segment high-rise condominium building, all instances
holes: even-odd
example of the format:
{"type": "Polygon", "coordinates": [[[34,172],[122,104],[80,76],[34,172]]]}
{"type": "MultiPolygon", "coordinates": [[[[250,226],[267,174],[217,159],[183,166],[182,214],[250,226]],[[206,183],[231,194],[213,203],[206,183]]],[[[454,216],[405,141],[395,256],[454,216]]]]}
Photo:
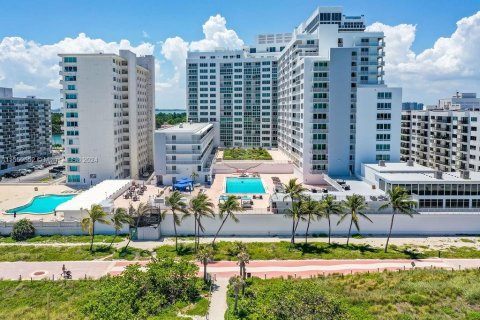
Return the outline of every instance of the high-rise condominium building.
{"type": "Polygon", "coordinates": [[[10,88],[0,88],[0,172],[22,163],[40,160],[51,156],[51,99],[38,99],[33,96],[29,96],[25,98],[13,97],[13,90],[10,88]]]}
{"type": "MultiPolygon", "coordinates": [[[[401,159],[405,161],[411,159],[423,165],[438,169],[442,171],[480,171],[480,132],[479,127],[480,111],[474,107],[467,109],[459,103],[455,106],[448,104],[448,109],[443,105],[434,109],[402,112],[401,139],[401,159]]],[[[468,101],[472,107],[472,101],[468,101]]]]}
{"type": "Polygon", "coordinates": [[[91,185],[106,179],[137,178],[144,173],[151,171],[153,166],[153,134],[155,122],[154,56],[139,57],[127,50],[120,50],[119,55],[102,53],[94,54],[59,54],[62,59],[60,63],[62,80],[62,100],[64,109],[65,155],[67,166],[67,183],[91,185]]]}
{"type": "Polygon", "coordinates": [[[381,161],[399,161],[401,102],[401,88],[388,88],[383,81],[385,48],[384,35],[380,32],[365,32],[364,16],[344,16],[340,7],[320,7],[304,22],[290,34],[258,35],[256,45],[240,51],[193,52],[189,54],[187,61],[187,100],[189,120],[218,123],[220,128],[220,146],[249,146],[279,147],[295,164],[299,175],[308,183],[322,182],[324,174],[335,176],[360,175],[361,163],[381,161]]]}

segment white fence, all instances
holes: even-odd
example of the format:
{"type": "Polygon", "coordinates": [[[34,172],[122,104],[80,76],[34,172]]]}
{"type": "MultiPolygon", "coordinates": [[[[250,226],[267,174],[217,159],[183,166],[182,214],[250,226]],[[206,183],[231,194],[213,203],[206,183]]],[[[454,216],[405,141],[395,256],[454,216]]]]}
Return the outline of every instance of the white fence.
{"type": "MultiPolygon", "coordinates": [[[[398,236],[418,236],[480,234],[480,214],[435,214],[415,214],[413,218],[403,215],[396,215],[392,234],[398,236]]],[[[292,223],[291,219],[282,214],[237,214],[239,222],[235,223],[231,219],[227,220],[220,233],[221,236],[287,236],[291,234],[292,223]]],[[[374,223],[360,217],[360,234],[382,236],[387,234],[390,226],[391,214],[369,214],[368,216],[374,223]]],[[[332,235],[344,235],[348,234],[349,220],[345,219],[341,224],[337,226],[338,216],[332,216],[332,235]]],[[[190,217],[183,220],[181,226],[177,226],[178,235],[193,235],[194,225],[194,220],[190,217]]],[[[214,235],[219,228],[221,221],[217,219],[205,219],[201,222],[205,228],[205,235],[214,235]]],[[[327,220],[311,222],[309,234],[328,234],[328,228],[327,220]]],[[[170,236],[174,234],[171,214],[167,214],[161,225],[161,236],[170,236]]],[[[300,222],[297,230],[297,234],[305,234],[306,222],[300,222]]],[[[353,226],[352,233],[358,233],[353,226]]]]}
{"type": "Polygon", "coordinates": [[[245,170],[249,172],[253,172],[267,174],[289,174],[293,173],[293,164],[288,161],[264,160],[256,160],[258,161],[250,160],[246,161],[230,160],[224,160],[216,162],[213,166],[213,174],[225,174],[234,173],[238,170],[245,170]]]}

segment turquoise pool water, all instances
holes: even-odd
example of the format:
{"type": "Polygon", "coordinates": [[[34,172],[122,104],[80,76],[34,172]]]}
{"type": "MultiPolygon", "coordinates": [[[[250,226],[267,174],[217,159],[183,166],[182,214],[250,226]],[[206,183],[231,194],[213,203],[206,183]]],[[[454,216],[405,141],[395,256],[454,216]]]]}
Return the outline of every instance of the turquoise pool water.
{"type": "Polygon", "coordinates": [[[12,214],[15,212],[18,214],[24,213],[35,214],[46,214],[51,213],[55,210],[57,206],[75,197],[75,195],[43,195],[34,197],[32,201],[26,205],[7,210],[7,214],[12,214]]]}
{"type": "Polygon", "coordinates": [[[233,178],[227,177],[226,184],[226,193],[233,194],[254,194],[265,193],[265,189],[262,182],[260,178],[233,178]]]}

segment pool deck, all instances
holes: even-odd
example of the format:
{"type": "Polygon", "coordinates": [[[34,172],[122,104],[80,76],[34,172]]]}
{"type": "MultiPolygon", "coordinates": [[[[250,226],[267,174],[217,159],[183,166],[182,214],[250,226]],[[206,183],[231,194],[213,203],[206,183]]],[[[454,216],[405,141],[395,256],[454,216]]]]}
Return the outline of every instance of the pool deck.
{"type": "MultiPolygon", "coordinates": [[[[46,194],[51,194],[64,195],[73,194],[78,191],[65,185],[57,184],[59,185],[39,185],[17,184],[15,186],[9,185],[0,185],[0,220],[5,221],[14,221],[13,214],[5,214],[6,210],[25,205],[29,203],[35,196],[46,194]],[[38,187],[38,191],[34,190],[38,187]]],[[[53,213],[50,214],[41,214],[37,215],[29,214],[17,214],[16,220],[23,218],[27,218],[31,220],[56,221],[64,219],[59,216],[55,217],[53,213]]]]}

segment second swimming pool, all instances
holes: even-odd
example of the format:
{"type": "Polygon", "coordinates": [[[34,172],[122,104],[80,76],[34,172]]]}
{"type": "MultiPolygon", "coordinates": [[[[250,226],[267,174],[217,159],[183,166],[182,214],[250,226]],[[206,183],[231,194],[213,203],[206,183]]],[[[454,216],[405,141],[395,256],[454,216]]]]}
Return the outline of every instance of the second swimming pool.
{"type": "Polygon", "coordinates": [[[32,201],[25,205],[11,209],[6,211],[7,214],[13,214],[14,212],[18,214],[26,213],[31,214],[48,214],[54,212],[57,206],[75,197],[75,195],[42,195],[40,196],[35,196],[32,201]]]}

